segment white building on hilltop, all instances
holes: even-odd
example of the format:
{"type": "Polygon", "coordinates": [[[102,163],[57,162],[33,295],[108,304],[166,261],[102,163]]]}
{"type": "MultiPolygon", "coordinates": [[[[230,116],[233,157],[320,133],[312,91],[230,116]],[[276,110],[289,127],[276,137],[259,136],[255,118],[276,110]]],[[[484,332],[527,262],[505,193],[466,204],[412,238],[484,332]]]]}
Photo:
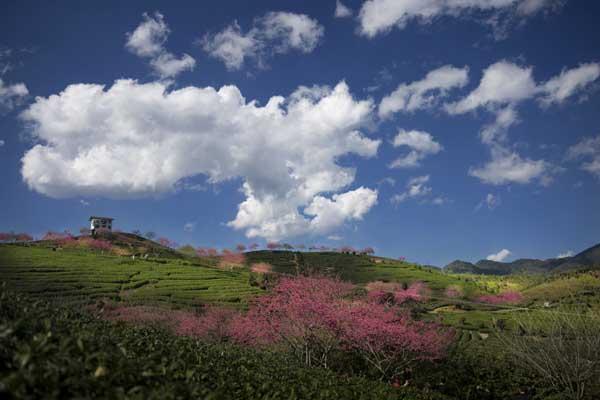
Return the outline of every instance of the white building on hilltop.
{"type": "Polygon", "coordinates": [[[112,231],[112,224],[113,218],[93,216],[92,215],[89,219],[90,223],[90,228],[91,234],[95,234],[94,233],[99,230],[103,230],[112,231]]]}

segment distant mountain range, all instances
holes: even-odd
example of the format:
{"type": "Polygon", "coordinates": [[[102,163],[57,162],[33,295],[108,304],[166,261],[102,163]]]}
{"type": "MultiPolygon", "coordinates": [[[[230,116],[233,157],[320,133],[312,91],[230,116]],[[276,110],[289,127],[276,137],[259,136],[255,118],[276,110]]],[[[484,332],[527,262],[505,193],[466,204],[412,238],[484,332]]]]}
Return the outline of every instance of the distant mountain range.
{"type": "Polygon", "coordinates": [[[538,273],[561,272],[586,268],[595,268],[600,269],[600,243],[583,251],[575,256],[542,260],[536,259],[520,259],[507,263],[488,260],[481,260],[474,264],[466,261],[456,260],[443,267],[443,270],[450,273],[466,273],[496,275],[506,275],[520,273],[538,273]]]}

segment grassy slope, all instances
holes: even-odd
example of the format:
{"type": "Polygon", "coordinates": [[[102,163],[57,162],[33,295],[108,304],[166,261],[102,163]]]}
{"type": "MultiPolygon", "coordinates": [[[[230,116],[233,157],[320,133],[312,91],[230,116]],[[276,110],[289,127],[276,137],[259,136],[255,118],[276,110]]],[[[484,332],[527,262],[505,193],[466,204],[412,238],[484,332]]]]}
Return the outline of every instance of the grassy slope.
{"type": "Polygon", "coordinates": [[[375,280],[402,282],[409,284],[415,281],[425,282],[433,290],[442,291],[451,285],[459,285],[469,292],[477,290],[476,283],[468,281],[461,276],[446,274],[435,268],[424,267],[409,263],[384,258],[327,252],[302,253],[285,251],[264,251],[246,253],[247,264],[265,262],[272,265],[274,272],[293,274],[299,271],[312,271],[337,276],[344,280],[359,284],[365,284],[375,280]]]}
{"type": "Polygon", "coordinates": [[[146,261],[96,253],[87,250],[67,249],[56,251],[46,248],[3,245],[0,248],[0,281],[5,281],[10,288],[41,297],[50,298],[60,298],[67,301],[84,302],[98,298],[110,298],[143,303],[159,303],[177,305],[194,305],[204,302],[238,304],[245,301],[248,297],[261,293],[259,289],[249,286],[248,272],[243,270],[226,271],[207,265],[203,265],[201,260],[194,263],[185,260],[169,259],[160,259],[146,261]]]}
{"type": "MultiPolygon", "coordinates": [[[[67,249],[56,251],[40,246],[30,247],[0,244],[0,281],[6,281],[9,288],[45,298],[56,298],[62,301],[87,303],[99,298],[108,298],[136,303],[176,306],[194,306],[203,303],[214,303],[244,307],[248,298],[265,292],[249,284],[249,272],[244,269],[224,270],[214,267],[215,260],[165,258],[146,261],[111,255],[104,255],[81,249],[67,249]]],[[[505,319],[510,327],[513,317],[522,311],[521,307],[487,306],[463,299],[447,299],[443,291],[450,285],[460,286],[470,299],[480,293],[494,293],[510,290],[521,290],[527,298],[527,306],[540,307],[545,300],[556,303],[558,307],[584,304],[600,309],[600,277],[594,273],[578,273],[549,277],[467,275],[447,274],[435,269],[389,259],[334,253],[301,253],[282,251],[258,251],[246,253],[247,263],[266,262],[272,265],[275,272],[294,274],[298,271],[314,271],[340,277],[360,285],[375,280],[405,282],[424,281],[432,290],[431,301],[423,307],[430,312],[429,317],[441,320],[450,325],[473,331],[489,332],[494,320],[505,319]]]]}

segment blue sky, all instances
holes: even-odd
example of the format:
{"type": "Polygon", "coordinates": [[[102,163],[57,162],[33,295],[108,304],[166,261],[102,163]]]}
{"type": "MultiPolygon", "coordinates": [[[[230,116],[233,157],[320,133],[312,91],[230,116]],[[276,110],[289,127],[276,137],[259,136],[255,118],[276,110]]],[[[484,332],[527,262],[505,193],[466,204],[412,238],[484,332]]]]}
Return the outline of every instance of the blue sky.
{"type": "Polygon", "coordinates": [[[373,246],[377,253],[440,266],[454,260],[545,258],[582,250],[600,241],[600,130],[598,126],[600,99],[600,49],[596,43],[600,5],[582,1],[508,0],[461,2],[431,0],[429,4],[400,0],[293,2],[276,1],[220,2],[104,2],[92,5],[79,2],[7,2],[0,16],[0,205],[0,228],[39,235],[49,230],[79,230],[93,214],[113,216],[117,229],[153,231],[183,244],[223,247],[269,240],[311,244],[373,246]]]}

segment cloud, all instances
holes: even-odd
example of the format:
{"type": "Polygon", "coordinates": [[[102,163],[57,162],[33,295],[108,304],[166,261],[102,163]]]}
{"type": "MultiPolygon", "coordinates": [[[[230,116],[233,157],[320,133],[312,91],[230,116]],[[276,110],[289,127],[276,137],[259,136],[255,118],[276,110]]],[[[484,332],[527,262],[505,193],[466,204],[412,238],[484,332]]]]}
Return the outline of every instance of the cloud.
{"type": "Polygon", "coordinates": [[[426,196],[430,194],[432,190],[432,188],[426,184],[430,181],[430,175],[425,175],[412,178],[408,181],[406,187],[406,191],[402,193],[394,195],[390,200],[392,204],[398,204],[408,199],[414,198],[418,198],[426,196]]]}
{"type": "Polygon", "coordinates": [[[562,258],[566,258],[574,256],[574,252],[571,250],[569,250],[563,253],[558,254],[556,258],[560,259],[562,258]]]}
{"type": "Polygon", "coordinates": [[[443,148],[440,144],[433,139],[432,135],[426,132],[414,130],[408,131],[401,129],[395,137],[392,143],[395,148],[399,147],[406,146],[411,150],[408,154],[393,161],[389,166],[391,168],[401,168],[416,167],[420,165],[420,161],[429,155],[438,154],[443,148]]]}
{"type": "Polygon", "coordinates": [[[578,143],[570,147],[567,152],[567,159],[571,160],[586,159],[590,160],[581,164],[581,169],[590,173],[600,178],[600,135],[595,137],[589,137],[581,139],[578,143]]]}
{"type": "Polygon", "coordinates": [[[418,22],[423,24],[432,23],[437,17],[446,16],[461,17],[466,16],[480,20],[493,26],[499,24],[499,20],[509,19],[503,25],[507,24],[512,19],[522,19],[533,15],[559,2],[555,0],[450,0],[369,0],[364,2],[359,14],[359,30],[362,35],[372,38],[378,35],[387,33],[393,28],[404,29],[409,22],[418,22]]]}
{"type": "Polygon", "coordinates": [[[194,231],[196,226],[196,223],[194,222],[188,222],[184,224],[183,229],[184,231],[189,233],[194,231]]]}
{"type": "Polygon", "coordinates": [[[483,107],[493,112],[506,107],[513,108],[519,103],[525,100],[537,97],[542,104],[547,106],[553,103],[560,103],[584,89],[600,77],[600,63],[587,63],[571,69],[563,70],[560,74],[541,84],[535,82],[532,67],[526,67],[504,60],[502,60],[491,65],[483,71],[483,75],[478,87],[460,101],[446,104],[445,109],[450,115],[463,114],[474,110],[478,108],[483,107]]]}
{"type": "Polygon", "coordinates": [[[261,49],[262,45],[252,34],[244,35],[241,31],[241,29],[236,20],[231,25],[227,27],[222,31],[210,36],[205,36],[202,42],[203,49],[213,57],[223,61],[227,69],[232,70],[240,69],[244,63],[246,58],[258,57],[258,54],[261,49]]]}
{"type": "Polygon", "coordinates": [[[4,140],[0,140],[0,147],[3,147],[5,145],[5,141],[4,140]]]}
{"type": "Polygon", "coordinates": [[[487,183],[496,185],[513,183],[526,184],[536,180],[545,186],[552,181],[552,175],[561,169],[544,160],[533,160],[519,155],[509,144],[507,138],[507,129],[519,122],[517,106],[525,100],[538,98],[539,102],[544,105],[562,102],[582,90],[599,76],[596,72],[597,64],[583,64],[576,68],[565,70],[559,75],[542,84],[538,84],[533,77],[533,68],[521,66],[502,59],[485,69],[478,87],[461,100],[443,105],[449,115],[463,114],[482,108],[495,115],[495,121],[484,126],[480,133],[481,142],[489,147],[492,159],[481,167],[470,167],[469,174],[487,183]]]}
{"type": "Polygon", "coordinates": [[[220,32],[213,34],[206,34],[199,42],[204,50],[212,57],[221,60],[229,70],[240,70],[247,59],[254,59],[260,67],[264,66],[266,59],[274,54],[283,54],[295,50],[305,53],[309,53],[313,51],[320,41],[324,33],[324,28],[315,20],[306,15],[286,12],[270,12],[254,20],[252,28],[246,33],[242,32],[237,20],[220,32]]]}
{"type": "Polygon", "coordinates": [[[494,254],[491,254],[486,257],[486,259],[492,261],[501,262],[503,261],[512,254],[509,250],[505,249],[501,249],[498,253],[494,254]]]}
{"type": "Polygon", "coordinates": [[[581,66],[568,70],[563,70],[560,75],[554,77],[541,86],[541,91],[545,94],[540,99],[541,103],[546,106],[555,103],[562,103],[568,98],[579,92],[591,83],[600,77],[600,63],[588,63],[579,65],[581,66]]]}
{"type": "Polygon", "coordinates": [[[335,241],[338,241],[343,240],[343,237],[336,235],[331,235],[327,237],[327,239],[335,241]]]}
{"type": "Polygon", "coordinates": [[[431,204],[438,205],[443,205],[451,201],[451,200],[448,199],[442,196],[434,198],[431,202],[431,204]]]}
{"type": "Polygon", "coordinates": [[[492,151],[492,159],[482,167],[471,167],[469,170],[469,175],[476,177],[485,183],[495,185],[499,185],[511,183],[526,184],[538,179],[543,184],[550,183],[553,166],[544,160],[532,160],[528,158],[524,158],[515,152],[504,148],[494,148],[492,151]]]}
{"type": "Polygon", "coordinates": [[[475,211],[476,211],[480,210],[483,206],[487,206],[488,210],[493,210],[502,204],[500,196],[489,193],[488,193],[486,197],[475,207],[475,211]]]}
{"type": "Polygon", "coordinates": [[[334,15],[337,18],[344,18],[351,17],[353,13],[351,9],[343,4],[340,0],[336,0],[336,6],[335,10],[334,15]]]}
{"type": "Polygon", "coordinates": [[[537,87],[532,75],[532,67],[523,67],[503,60],[489,66],[484,72],[478,87],[459,102],[447,104],[445,107],[447,112],[452,115],[465,113],[474,110],[479,107],[488,107],[491,109],[507,104],[515,104],[523,100],[533,97],[537,92],[537,87]]]}
{"type": "Polygon", "coordinates": [[[390,177],[385,177],[378,182],[378,186],[379,185],[387,184],[393,187],[396,183],[396,181],[394,178],[390,177]]]}
{"type": "Polygon", "coordinates": [[[81,199],[80,202],[81,205],[85,207],[89,206],[91,204],[88,201],[81,199]]]}
{"type": "Polygon", "coordinates": [[[166,50],[165,44],[170,33],[170,29],[164,21],[164,17],[161,13],[157,12],[152,16],[146,13],[143,14],[144,21],[132,32],[127,34],[126,48],[134,54],[142,58],[148,59],[151,67],[158,76],[162,78],[171,78],[186,70],[193,70],[196,63],[194,59],[188,54],[184,54],[179,58],[166,50]]]}
{"type": "Polygon", "coordinates": [[[558,8],[567,0],[522,0],[517,7],[517,13],[521,15],[527,16],[536,14],[543,10],[551,8],[558,8]]]}
{"type": "Polygon", "coordinates": [[[9,84],[5,84],[1,77],[0,80],[0,111],[5,110],[11,111],[15,107],[21,105],[27,97],[29,93],[28,89],[24,83],[9,84]]]}
{"type": "Polygon", "coordinates": [[[239,206],[237,215],[228,225],[245,232],[248,237],[260,236],[272,240],[302,234],[324,232],[347,220],[359,219],[376,203],[377,192],[366,188],[341,192],[354,182],[355,168],[338,166],[337,161],[343,155],[352,153],[365,157],[373,157],[381,142],[363,136],[359,129],[371,121],[374,107],[371,100],[355,100],[344,81],[333,87],[301,87],[288,97],[272,96],[263,107],[255,101],[246,101],[236,86],[224,86],[219,89],[191,86],[171,91],[167,82],[139,83],[133,80],[118,80],[109,88],[93,84],[72,84],[60,93],[47,98],[39,97],[21,115],[38,143],[26,152],[22,159],[22,177],[31,189],[54,198],[100,196],[110,198],[134,198],[163,195],[175,191],[180,181],[203,175],[212,184],[239,178],[246,198],[239,206]],[[330,200],[323,196],[334,193],[330,200]]]}
{"type": "Polygon", "coordinates": [[[320,196],[315,196],[308,207],[304,209],[304,213],[314,217],[310,222],[310,231],[316,233],[320,234],[328,232],[338,227],[348,220],[361,220],[364,215],[377,203],[378,191],[361,187],[357,189],[340,194],[334,194],[331,199],[320,196]]]}
{"type": "Polygon", "coordinates": [[[442,98],[448,95],[449,91],[454,88],[464,87],[468,82],[468,67],[458,68],[447,65],[431,71],[430,71],[424,79],[407,84],[400,84],[395,91],[382,99],[378,110],[380,118],[386,118],[399,111],[406,112],[412,112],[420,109],[429,108],[435,105],[442,98]]]}

